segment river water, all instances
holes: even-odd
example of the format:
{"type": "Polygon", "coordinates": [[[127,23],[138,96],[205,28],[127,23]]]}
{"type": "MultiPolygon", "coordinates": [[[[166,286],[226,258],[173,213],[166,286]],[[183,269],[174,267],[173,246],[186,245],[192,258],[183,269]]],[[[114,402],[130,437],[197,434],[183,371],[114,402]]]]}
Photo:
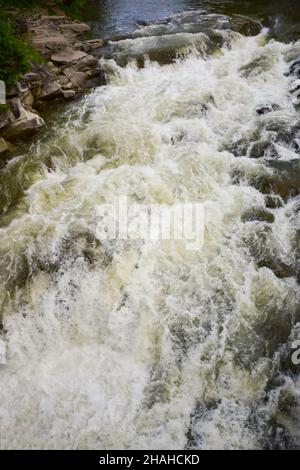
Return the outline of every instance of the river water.
{"type": "Polygon", "coordinates": [[[1,168],[0,222],[1,340],[6,346],[6,365],[0,365],[0,427],[2,448],[85,449],[141,448],[146,449],[279,449],[300,447],[300,390],[299,365],[292,362],[292,342],[300,338],[299,233],[299,116],[297,67],[289,67],[300,55],[297,20],[300,9],[291,10],[294,2],[262,2],[138,1],[100,1],[89,14],[96,33],[117,38],[100,52],[102,66],[107,72],[108,84],[53,116],[48,130],[1,168]],[[190,252],[181,241],[153,242],[98,239],[94,230],[96,205],[113,203],[118,196],[127,196],[130,203],[148,204],[202,203],[205,209],[204,248],[190,252]]]}

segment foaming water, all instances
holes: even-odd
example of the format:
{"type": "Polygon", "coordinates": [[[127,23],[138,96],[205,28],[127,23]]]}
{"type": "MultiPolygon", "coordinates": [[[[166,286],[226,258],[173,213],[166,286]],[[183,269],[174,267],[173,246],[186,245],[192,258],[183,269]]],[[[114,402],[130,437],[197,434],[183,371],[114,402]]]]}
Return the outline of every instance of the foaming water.
{"type": "MultiPolygon", "coordinates": [[[[17,210],[7,214],[7,222],[0,230],[1,241],[0,252],[3,324],[2,337],[7,346],[7,365],[0,369],[0,409],[1,444],[3,448],[102,448],[212,449],[282,448],[299,446],[299,378],[290,361],[290,342],[297,337],[299,326],[299,286],[292,271],[279,275],[277,266],[294,267],[297,243],[299,199],[277,194],[280,204],[267,208],[266,196],[255,182],[274,177],[276,170],[266,164],[271,154],[250,158],[254,143],[268,138],[282,159],[288,161],[287,154],[299,158],[290,144],[277,139],[283,122],[297,122],[297,113],[290,93],[291,79],[284,74],[288,68],[286,59],[297,47],[268,40],[267,31],[251,38],[223,31],[224,44],[211,55],[192,48],[174,63],[163,66],[146,60],[142,70],[133,62],[123,69],[112,60],[102,62],[110,78],[109,85],[98,89],[66,113],[64,125],[32,148],[26,195],[20,195],[17,210]],[[180,241],[165,241],[159,244],[118,240],[102,242],[94,236],[95,207],[123,195],[140,204],[170,204],[184,202],[202,202],[205,208],[205,244],[200,252],[188,252],[180,241]],[[267,114],[258,114],[257,109],[270,104],[277,105],[267,114]],[[267,221],[256,215],[262,212],[270,215],[267,221]]],[[[133,46],[144,48],[146,39],[138,38],[133,46]]]]}

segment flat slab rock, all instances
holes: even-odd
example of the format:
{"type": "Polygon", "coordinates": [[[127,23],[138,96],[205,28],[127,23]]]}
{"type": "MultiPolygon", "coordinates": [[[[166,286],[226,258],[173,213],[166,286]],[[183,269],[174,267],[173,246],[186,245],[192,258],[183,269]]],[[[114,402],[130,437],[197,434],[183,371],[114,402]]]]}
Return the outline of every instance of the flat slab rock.
{"type": "Polygon", "coordinates": [[[70,31],[77,34],[81,34],[85,32],[89,32],[91,29],[92,28],[88,25],[84,23],[73,23],[69,24],[63,24],[59,25],[60,29],[63,31],[70,31]]]}
{"type": "Polygon", "coordinates": [[[81,59],[87,56],[88,55],[84,52],[79,50],[75,50],[71,48],[66,48],[54,54],[52,54],[51,59],[54,63],[61,65],[72,64],[70,63],[78,61],[81,59]]]}
{"type": "Polygon", "coordinates": [[[65,48],[68,46],[68,42],[65,37],[61,34],[55,34],[57,35],[47,36],[37,36],[33,38],[33,44],[39,49],[45,49],[45,48],[57,50],[65,48]]]}

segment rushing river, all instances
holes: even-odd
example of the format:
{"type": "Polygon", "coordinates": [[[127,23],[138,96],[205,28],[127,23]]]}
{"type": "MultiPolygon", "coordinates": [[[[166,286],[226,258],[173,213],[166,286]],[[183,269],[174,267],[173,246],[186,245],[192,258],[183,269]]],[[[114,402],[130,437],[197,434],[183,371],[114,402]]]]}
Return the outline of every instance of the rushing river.
{"type": "Polygon", "coordinates": [[[0,432],[2,448],[87,449],[139,448],[148,449],[209,449],[300,448],[300,366],[292,363],[292,342],[300,338],[299,210],[300,146],[297,66],[290,67],[300,55],[300,42],[296,42],[300,8],[291,11],[292,2],[251,2],[211,1],[101,1],[92,14],[95,30],[116,37],[99,53],[101,65],[106,71],[109,83],[54,116],[48,130],[1,168],[0,220],[1,340],[6,345],[7,365],[0,365],[0,432]],[[96,205],[113,203],[118,196],[127,196],[130,203],[149,204],[202,203],[205,209],[204,245],[200,251],[188,252],[182,242],[170,240],[159,243],[120,240],[100,241],[94,231],[96,205]],[[251,15],[251,21],[235,14],[251,15]]]}

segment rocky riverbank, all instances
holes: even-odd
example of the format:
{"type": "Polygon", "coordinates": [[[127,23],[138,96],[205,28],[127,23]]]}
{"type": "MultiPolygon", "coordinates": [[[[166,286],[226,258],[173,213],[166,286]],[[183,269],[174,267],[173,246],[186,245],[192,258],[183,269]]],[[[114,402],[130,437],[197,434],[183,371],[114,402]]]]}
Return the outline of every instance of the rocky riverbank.
{"type": "Polygon", "coordinates": [[[75,21],[65,16],[53,16],[39,15],[26,20],[27,28],[33,44],[37,50],[44,59],[43,63],[32,63],[32,70],[24,76],[13,86],[6,88],[6,106],[0,113],[0,155],[5,155],[13,149],[16,142],[20,141],[43,128],[46,124],[44,120],[40,115],[40,111],[49,103],[55,101],[68,101],[77,98],[87,90],[105,83],[105,74],[98,66],[98,61],[92,52],[104,44],[103,39],[87,39],[90,29],[89,25],[75,21]]]}

